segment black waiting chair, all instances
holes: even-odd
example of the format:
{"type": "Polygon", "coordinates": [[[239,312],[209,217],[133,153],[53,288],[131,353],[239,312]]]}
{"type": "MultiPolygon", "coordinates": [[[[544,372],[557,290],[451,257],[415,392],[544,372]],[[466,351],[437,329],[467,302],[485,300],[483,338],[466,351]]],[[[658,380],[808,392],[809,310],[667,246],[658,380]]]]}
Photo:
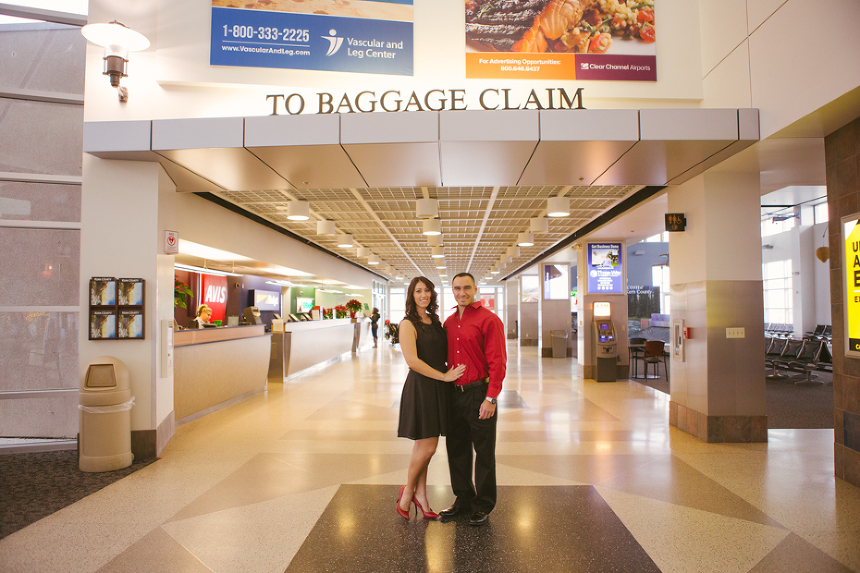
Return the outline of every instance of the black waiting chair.
{"type": "Polygon", "coordinates": [[[665,342],[656,340],[649,340],[645,342],[645,355],[644,359],[645,367],[645,377],[648,378],[648,364],[654,364],[655,372],[655,376],[652,378],[659,378],[659,363],[662,361],[664,365],[664,370],[668,381],[668,372],[666,364],[666,355],[664,351],[665,342]]]}
{"type": "Polygon", "coordinates": [[[782,338],[771,338],[770,343],[766,350],[765,360],[766,364],[772,368],[772,373],[766,377],[776,379],[787,378],[787,376],[780,374],[777,365],[777,361],[781,360],[789,345],[790,340],[782,338]]]}

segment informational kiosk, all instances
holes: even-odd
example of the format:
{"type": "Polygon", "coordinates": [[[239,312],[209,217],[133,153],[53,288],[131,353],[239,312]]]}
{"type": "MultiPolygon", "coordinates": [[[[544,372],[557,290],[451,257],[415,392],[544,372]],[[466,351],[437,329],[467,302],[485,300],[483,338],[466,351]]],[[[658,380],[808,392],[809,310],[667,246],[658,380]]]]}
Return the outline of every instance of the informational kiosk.
{"type": "Polygon", "coordinates": [[[618,355],[616,330],[610,318],[611,314],[611,306],[609,302],[595,302],[593,309],[593,329],[595,337],[593,347],[595,351],[596,374],[595,378],[597,382],[617,382],[617,359],[618,355]]]}

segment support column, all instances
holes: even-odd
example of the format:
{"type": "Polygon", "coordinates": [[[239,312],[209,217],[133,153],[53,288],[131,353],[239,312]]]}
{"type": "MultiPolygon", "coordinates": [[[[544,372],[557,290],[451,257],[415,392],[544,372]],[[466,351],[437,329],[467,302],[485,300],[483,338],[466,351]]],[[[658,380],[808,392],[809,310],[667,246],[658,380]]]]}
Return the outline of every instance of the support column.
{"type": "Polygon", "coordinates": [[[537,264],[540,273],[539,282],[540,287],[538,316],[539,322],[538,326],[540,355],[544,357],[553,357],[553,351],[552,330],[565,330],[568,334],[566,356],[572,356],[570,334],[572,330],[570,302],[570,263],[551,263],[544,260],[537,264]],[[548,281],[560,281],[564,281],[566,299],[548,298],[548,281]],[[559,272],[563,276],[554,276],[559,272]],[[544,270],[546,265],[551,270],[544,270]]]}
{"type": "Polygon", "coordinates": [[[626,290],[627,280],[626,243],[624,239],[601,239],[599,240],[586,240],[576,245],[577,299],[577,375],[583,378],[594,380],[597,376],[597,363],[594,349],[593,312],[594,302],[611,302],[611,319],[615,326],[618,348],[617,371],[617,380],[628,380],[628,298],[626,290]],[[611,294],[589,291],[588,282],[590,271],[588,257],[588,243],[617,243],[621,244],[620,261],[622,271],[621,280],[622,294],[611,294]]]}
{"type": "Polygon", "coordinates": [[[668,191],[668,211],[686,216],[686,232],[670,233],[671,313],[673,324],[680,318],[691,331],[691,339],[684,341],[683,362],[672,346],[670,424],[707,442],[767,442],[767,434],[763,302],[760,237],[760,187],[758,174],[734,173],[706,173],[668,191]],[[741,338],[728,338],[728,328],[744,330],[741,338]]]}
{"type": "Polygon", "coordinates": [[[173,434],[173,372],[161,377],[161,324],[163,320],[173,321],[173,273],[174,255],[163,255],[164,229],[173,229],[175,186],[158,163],[101,159],[85,154],[83,162],[80,300],[84,326],[79,332],[79,358],[82,371],[96,357],[105,355],[121,359],[129,369],[135,404],[131,411],[132,452],[137,460],[155,458],[173,434]],[[141,340],[88,340],[89,278],[97,276],[124,278],[141,278],[145,280],[145,338],[141,340]]]}

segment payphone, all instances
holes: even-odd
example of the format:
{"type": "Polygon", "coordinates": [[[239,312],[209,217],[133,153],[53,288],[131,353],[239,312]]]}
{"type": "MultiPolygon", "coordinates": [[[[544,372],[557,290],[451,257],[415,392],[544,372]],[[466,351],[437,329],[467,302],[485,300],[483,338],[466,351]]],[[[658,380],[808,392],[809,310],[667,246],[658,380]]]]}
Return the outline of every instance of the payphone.
{"type": "Polygon", "coordinates": [[[595,302],[593,310],[594,351],[596,372],[595,378],[597,382],[615,382],[617,378],[617,359],[618,355],[616,330],[611,319],[611,307],[609,302],[595,302]]]}

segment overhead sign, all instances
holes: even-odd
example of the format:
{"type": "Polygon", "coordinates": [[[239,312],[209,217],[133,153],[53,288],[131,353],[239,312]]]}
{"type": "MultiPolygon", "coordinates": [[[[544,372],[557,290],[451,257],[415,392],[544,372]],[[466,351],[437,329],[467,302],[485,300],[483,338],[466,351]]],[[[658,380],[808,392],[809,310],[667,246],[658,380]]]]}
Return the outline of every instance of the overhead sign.
{"type": "Polygon", "coordinates": [[[210,64],[215,65],[368,73],[413,76],[413,0],[378,0],[371,2],[341,2],[314,0],[299,2],[277,0],[243,2],[241,8],[224,6],[232,3],[227,0],[212,0],[210,64]]]}
{"type": "Polygon", "coordinates": [[[622,263],[622,243],[589,243],[587,257],[588,290],[589,294],[624,294],[622,263]]]}
{"type": "Polygon", "coordinates": [[[846,356],[860,357],[860,223],[860,213],[842,219],[845,250],[844,279],[845,291],[845,324],[846,356]]]}

